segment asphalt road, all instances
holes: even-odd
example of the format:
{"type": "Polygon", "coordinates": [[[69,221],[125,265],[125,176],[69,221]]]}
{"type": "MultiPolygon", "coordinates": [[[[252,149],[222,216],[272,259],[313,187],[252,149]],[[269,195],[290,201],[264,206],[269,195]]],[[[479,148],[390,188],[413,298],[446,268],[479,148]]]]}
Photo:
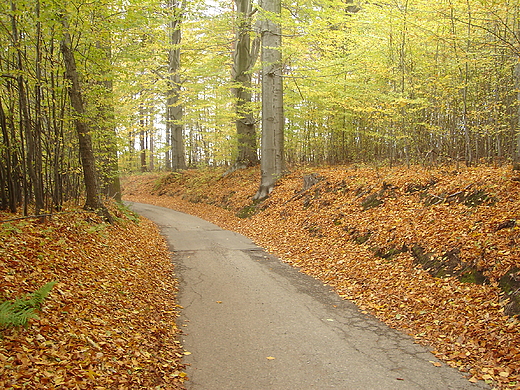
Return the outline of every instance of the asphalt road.
{"type": "Polygon", "coordinates": [[[461,373],[443,364],[440,368],[431,363],[438,360],[424,347],[414,343],[410,337],[390,328],[371,316],[361,313],[353,303],[341,299],[326,286],[266,253],[247,238],[236,233],[224,230],[202,219],[161,207],[128,202],[133,210],[157,223],[170,244],[180,283],[179,303],[183,308],[179,323],[185,332],[181,340],[185,349],[192,353],[184,358],[190,380],[186,384],[189,390],[239,390],[376,389],[474,389],[487,388],[483,383],[473,384],[466,380],[461,373]]]}

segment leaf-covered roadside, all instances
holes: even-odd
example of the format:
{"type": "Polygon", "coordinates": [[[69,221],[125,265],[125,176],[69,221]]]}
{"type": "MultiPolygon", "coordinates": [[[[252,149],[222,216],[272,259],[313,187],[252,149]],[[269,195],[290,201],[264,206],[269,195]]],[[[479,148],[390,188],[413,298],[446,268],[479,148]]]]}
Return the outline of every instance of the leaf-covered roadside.
{"type": "MultiPolygon", "coordinates": [[[[0,300],[18,298],[36,290],[49,281],[57,281],[37,318],[30,320],[27,328],[8,328],[0,330],[0,389],[182,389],[185,377],[180,360],[184,352],[177,338],[179,332],[175,323],[179,308],[176,304],[177,283],[167,246],[152,223],[144,219],[138,220],[128,213],[113,209],[118,218],[117,223],[108,226],[94,214],[82,212],[56,215],[42,224],[30,219],[3,223],[0,227],[0,300]]],[[[11,214],[0,214],[0,221],[12,218],[11,214]]]]}
{"type": "Polygon", "coordinates": [[[258,174],[256,170],[239,171],[221,178],[222,171],[187,172],[183,174],[133,177],[126,180],[126,198],[173,208],[200,216],[222,226],[245,234],[286,261],[333,287],[344,298],[354,300],[361,309],[374,314],[391,326],[404,330],[421,343],[433,346],[436,355],[450,365],[466,373],[471,381],[482,379],[504,389],[520,388],[520,323],[517,318],[504,315],[506,300],[498,285],[498,279],[513,267],[520,267],[520,228],[509,221],[520,221],[520,181],[509,168],[415,169],[398,168],[394,169],[349,166],[317,169],[297,169],[283,178],[267,200],[251,206],[251,197],[257,189],[258,174]],[[460,249],[460,260],[475,267],[489,279],[487,284],[462,283],[455,275],[437,279],[416,263],[410,248],[419,245],[440,258],[449,250],[460,249]],[[488,201],[476,206],[454,199],[453,194],[470,194],[485,191],[488,201]],[[304,191],[302,178],[312,172],[321,179],[304,191]],[[364,201],[376,193],[380,202],[370,208],[364,206],[364,201]],[[408,249],[389,256],[374,254],[404,247],[408,249]],[[355,241],[360,236],[370,237],[365,241],[355,241]]]}

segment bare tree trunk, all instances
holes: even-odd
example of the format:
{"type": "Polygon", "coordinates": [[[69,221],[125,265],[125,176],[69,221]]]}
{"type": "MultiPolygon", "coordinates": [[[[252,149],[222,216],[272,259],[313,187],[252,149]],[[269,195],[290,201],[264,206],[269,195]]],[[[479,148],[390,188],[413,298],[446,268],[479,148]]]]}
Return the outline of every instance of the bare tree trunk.
{"type": "Polygon", "coordinates": [[[155,170],[154,153],[154,141],[152,137],[150,139],[150,152],[149,165],[149,169],[150,171],[154,171],[155,170]]]}
{"type": "Polygon", "coordinates": [[[94,210],[111,222],[112,217],[102,202],[100,196],[99,186],[96,175],[96,169],[91,137],[85,116],[85,112],[82,95],[80,87],[80,82],[75,59],[71,47],[71,39],[68,30],[68,23],[63,15],[61,21],[64,28],[63,36],[60,45],[65,67],[65,75],[70,83],[68,90],[71,103],[75,113],[75,118],[74,120],[79,143],[79,154],[83,170],[83,174],[86,193],[86,200],[84,208],[88,210],[94,210]]]}
{"type": "MultiPolygon", "coordinates": [[[[36,0],[36,15],[37,19],[36,30],[36,61],[35,65],[36,73],[35,100],[35,115],[34,128],[32,134],[31,141],[33,149],[33,179],[32,177],[35,200],[35,214],[38,215],[45,208],[44,204],[43,173],[42,150],[41,136],[42,130],[41,90],[41,76],[42,78],[41,65],[42,58],[41,51],[41,32],[40,9],[40,1],[36,0]]],[[[43,216],[41,220],[45,220],[43,216]]]]}
{"type": "Polygon", "coordinates": [[[252,8],[250,0],[236,0],[237,10],[237,22],[236,45],[234,55],[233,78],[236,83],[233,91],[236,98],[236,115],[237,113],[236,126],[237,140],[238,141],[236,166],[252,166],[258,163],[255,123],[251,106],[252,100],[252,78],[251,71],[257,59],[259,46],[259,41],[257,38],[252,44],[250,39],[252,8]]]}
{"type": "Polygon", "coordinates": [[[166,145],[165,160],[165,168],[167,171],[171,171],[171,129],[169,125],[167,123],[166,127],[165,140],[166,145]]]}
{"type": "MultiPolygon", "coordinates": [[[[64,142],[63,121],[58,120],[58,117],[63,109],[63,105],[58,103],[58,98],[56,84],[56,77],[54,72],[51,72],[51,110],[52,118],[51,122],[54,129],[54,138],[56,141],[53,146],[53,155],[52,164],[53,168],[54,184],[52,189],[53,207],[57,210],[61,210],[64,198],[64,178],[61,172],[62,167],[64,164],[64,159],[65,153],[64,142]]],[[[54,45],[51,46],[52,54],[54,51],[54,45]]]]}
{"type": "MultiPolygon", "coordinates": [[[[471,144],[470,131],[468,121],[468,96],[469,74],[469,66],[467,58],[465,61],[464,74],[464,86],[462,91],[463,105],[463,110],[462,123],[464,132],[465,148],[465,157],[466,165],[469,166],[473,165],[473,157],[471,144]]],[[[471,32],[472,16],[470,8],[469,0],[467,0],[468,14],[467,32],[466,53],[470,53],[470,42],[471,32]]]]}
{"type": "Polygon", "coordinates": [[[149,169],[152,173],[155,169],[155,165],[154,156],[155,151],[154,148],[154,130],[153,128],[154,118],[152,115],[150,118],[150,122],[148,134],[149,140],[149,169]]]}
{"type": "Polygon", "coordinates": [[[31,145],[31,139],[29,117],[25,87],[25,83],[23,77],[22,55],[18,43],[18,29],[16,16],[17,12],[15,1],[11,1],[11,5],[12,19],[11,17],[13,46],[18,49],[16,51],[16,56],[13,60],[19,74],[16,78],[18,90],[19,128],[21,152],[22,173],[23,177],[23,211],[24,215],[28,215],[28,206],[30,198],[29,181],[25,172],[29,171],[29,179],[33,177],[31,154],[30,150],[26,152],[25,146],[26,142],[29,149],[31,145]]]}
{"type": "Polygon", "coordinates": [[[520,170],[520,57],[515,67],[515,72],[514,72],[516,88],[517,92],[517,100],[519,104],[517,106],[517,119],[516,138],[516,142],[515,149],[513,155],[513,168],[516,170],[520,170]]]}
{"type": "Polygon", "coordinates": [[[177,0],[169,0],[168,5],[172,14],[169,27],[170,33],[169,67],[168,71],[169,85],[167,100],[166,120],[167,134],[170,134],[171,158],[171,170],[186,169],[184,145],[184,129],[181,123],[183,115],[183,108],[180,100],[181,84],[179,72],[180,68],[180,60],[181,22],[182,14],[177,0]]]}
{"type": "Polygon", "coordinates": [[[142,104],[140,110],[140,121],[139,119],[140,127],[139,135],[140,145],[140,172],[146,172],[147,168],[146,157],[146,144],[145,140],[146,134],[145,136],[146,126],[146,111],[142,104]]]}
{"type": "Polygon", "coordinates": [[[8,205],[10,211],[14,214],[17,210],[15,191],[14,176],[12,166],[12,156],[13,152],[7,126],[6,118],[1,99],[0,100],[0,126],[5,147],[4,153],[5,169],[2,165],[2,174],[1,172],[2,180],[2,205],[3,207],[8,205]],[[5,189],[7,189],[7,194],[5,194],[5,189]]]}
{"type": "MultiPolygon", "coordinates": [[[[277,22],[268,19],[263,22],[262,31],[262,131],[261,181],[260,187],[253,199],[262,199],[268,196],[283,173],[284,169],[284,128],[283,95],[281,44],[281,25],[277,22]]],[[[262,4],[263,9],[274,16],[281,15],[281,0],[265,0],[262,4]]]]}

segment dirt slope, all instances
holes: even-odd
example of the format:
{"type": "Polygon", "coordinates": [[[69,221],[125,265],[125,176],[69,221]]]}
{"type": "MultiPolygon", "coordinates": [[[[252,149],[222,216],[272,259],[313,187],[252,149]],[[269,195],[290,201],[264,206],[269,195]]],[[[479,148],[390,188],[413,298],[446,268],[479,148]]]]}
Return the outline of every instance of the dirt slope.
{"type": "Polygon", "coordinates": [[[257,189],[259,173],[254,169],[239,171],[223,177],[224,170],[206,170],[129,177],[125,181],[125,199],[156,204],[201,216],[226,228],[240,232],[295,266],[329,284],[343,297],[352,300],[390,325],[402,329],[415,337],[418,342],[431,345],[438,356],[449,364],[469,373],[472,379],[481,378],[501,388],[520,388],[520,323],[514,314],[518,308],[509,292],[514,292],[517,269],[520,265],[520,230],[516,222],[520,217],[520,181],[509,168],[424,169],[420,167],[389,169],[350,166],[329,168],[299,168],[282,178],[270,198],[253,206],[250,199],[257,189]]]}

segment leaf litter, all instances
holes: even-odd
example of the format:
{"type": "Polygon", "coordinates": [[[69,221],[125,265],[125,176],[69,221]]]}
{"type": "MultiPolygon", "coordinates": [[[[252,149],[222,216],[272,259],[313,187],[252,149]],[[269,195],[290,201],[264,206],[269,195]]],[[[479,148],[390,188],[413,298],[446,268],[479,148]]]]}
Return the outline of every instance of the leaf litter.
{"type": "MultiPolygon", "coordinates": [[[[106,225],[97,215],[72,209],[71,213],[55,215],[43,223],[28,219],[0,224],[0,301],[24,296],[51,281],[57,282],[46,299],[36,319],[31,319],[27,327],[0,329],[0,389],[182,389],[186,378],[181,361],[184,351],[178,339],[179,333],[175,322],[180,308],[176,303],[177,283],[167,247],[156,226],[144,218],[139,219],[113,206],[112,211],[118,218],[114,225],[106,225]]],[[[0,213],[0,221],[12,218],[12,214],[0,213]]]]}
{"type": "Polygon", "coordinates": [[[484,380],[499,389],[520,389],[520,322],[517,315],[506,315],[510,301],[499,286],[500,279],[510,270],[520,266],[520,229],[516,222],[520,217],[520,178],[508,167],[379,168],[352,165],[326,168],[304,167],[296,168],[280,180],[269,198],[259,203],[252,203],[251,199],[258,187],[260,173],[256,167],[224,175],[224,168],[130,176],[125,179],[125,199],[167,207],[199,216],[220,226],[243,234],[283,260],[332,287],[341,297],[354,301],[362,311],[371,313],[389,325],[410,334],[416,342],[430,346],[437,358],[465,373],[470,381],[484,380]],[[461,272],[467,270],[482,275],[485,284],[463,282],[461,272]],[[423,266],[416,260],[425,253],[429,261],[423,266]]]}

